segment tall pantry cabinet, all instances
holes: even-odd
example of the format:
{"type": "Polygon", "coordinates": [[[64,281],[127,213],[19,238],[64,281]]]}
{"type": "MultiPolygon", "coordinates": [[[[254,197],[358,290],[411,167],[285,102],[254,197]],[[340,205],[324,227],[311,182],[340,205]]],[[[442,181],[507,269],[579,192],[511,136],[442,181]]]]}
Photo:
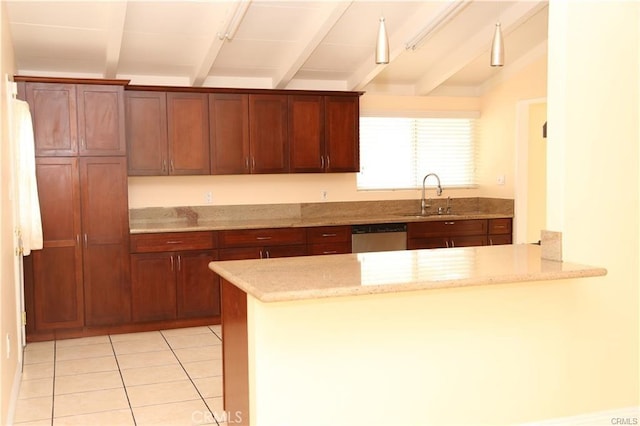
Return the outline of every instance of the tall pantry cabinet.
{"type": "Polygon", "coordinates": [[[19,83],[19,95],[29,103],[34,129],[36,160],[36,176],[41,208],[44,241],[43,250],[35,250],[25,264],[25,292],[28,333],[55,336],[64,331],[95,326],[110,326],[129,323],[131,316],[127,167],[124,128],[124,81],[102,81],[98,84],[81,80],[64,81],[43,79],[16,78],[19,83]]]}

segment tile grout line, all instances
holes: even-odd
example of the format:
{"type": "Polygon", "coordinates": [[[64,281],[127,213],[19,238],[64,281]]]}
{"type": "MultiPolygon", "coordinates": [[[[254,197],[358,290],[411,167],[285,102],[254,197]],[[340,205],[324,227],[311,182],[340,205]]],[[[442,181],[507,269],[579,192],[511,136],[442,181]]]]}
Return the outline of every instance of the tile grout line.
{"type": "MultiPolygon", "coordinates": [[[[171,351],[177,360],[180,366],[183,370],[189,379],[192,385],[200,397],[205,406],[209,411],[211,413],[216,425],[218,426],[220,425],[214,413],[216,413],[209,406],[207,402],[198,388],[194,382],[191,376],[186,369],[180,359],[176,354],[172,346],[167,339],[161,329],[160,332],[161,335],[169,347],[171,351]]],[[[208,326],[207,328],[208,330],[217,337],[218,337],[208,326]]]]}
{"type": "Polygon", "coordinates": [[[134,426],[136,426],[137,422],[135,416],[128,393],[126,384],[125,384],[124,380],[116,352],[110,335],[108,335],[109,340],[113,354],[115,359],[116,365],[118,369],[118,373],[120,376],[123,388],[125,395],[133,421],[134,426]]]}

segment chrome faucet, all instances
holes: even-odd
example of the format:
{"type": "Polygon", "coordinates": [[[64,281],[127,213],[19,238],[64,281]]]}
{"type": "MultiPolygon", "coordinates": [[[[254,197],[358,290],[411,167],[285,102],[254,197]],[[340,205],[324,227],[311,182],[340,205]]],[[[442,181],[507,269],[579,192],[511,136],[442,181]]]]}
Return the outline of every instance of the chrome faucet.
{"type": "Polygon", "coordinates": [[[442,189],[440,179],[437,174],[433,173],[428,173],[430,174],[425,175],[423,179],[422,187],[421,206],[421,215],[426,215],[427,208],[431,206],[426,205],[425,191],[425,187],[426,181],[429,176],[434,176],[437,180],[437,185],[436,192],[437,196],[442,196],[442,189]]]}

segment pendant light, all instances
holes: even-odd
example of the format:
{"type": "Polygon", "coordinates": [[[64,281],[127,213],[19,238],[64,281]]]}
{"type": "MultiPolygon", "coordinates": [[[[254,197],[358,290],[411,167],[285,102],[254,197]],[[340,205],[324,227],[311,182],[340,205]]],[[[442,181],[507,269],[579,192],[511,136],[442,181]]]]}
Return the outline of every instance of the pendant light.
{"type": "Polygon", "coordinates": [[[389,64],[389,44],[388,37],[385,24],[385,18],[380,16],[376,48],[375,59],[376,64],[389,64]]]}
{"type": "Polygon", "coordinates": [[[497,22],[495,28],[494,36],[492,42],[490,64],[493,67],[502,67],[504,64],[504,47],[501,26],[500,22],[497,22]]]}

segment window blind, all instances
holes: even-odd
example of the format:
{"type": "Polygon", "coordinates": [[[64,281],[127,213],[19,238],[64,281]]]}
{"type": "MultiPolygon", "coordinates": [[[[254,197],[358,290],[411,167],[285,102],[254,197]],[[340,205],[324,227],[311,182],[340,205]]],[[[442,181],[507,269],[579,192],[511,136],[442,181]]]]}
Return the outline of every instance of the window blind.
{"type": "MultiPolygon", "coordinates": [[[[357,176],[357,187],[364,190],[385,189],[406,189],[421,188],[423,177],[428,173],[436,173],[440,177],[443,187],[471,187],[476,186],[477,120],[472,118],[413,118],[391,117],[360,117],[360,153],[361,169],[357,176]]],[[[428,186],[433,186],[435,182],[427,182],[428,186]]]]}

